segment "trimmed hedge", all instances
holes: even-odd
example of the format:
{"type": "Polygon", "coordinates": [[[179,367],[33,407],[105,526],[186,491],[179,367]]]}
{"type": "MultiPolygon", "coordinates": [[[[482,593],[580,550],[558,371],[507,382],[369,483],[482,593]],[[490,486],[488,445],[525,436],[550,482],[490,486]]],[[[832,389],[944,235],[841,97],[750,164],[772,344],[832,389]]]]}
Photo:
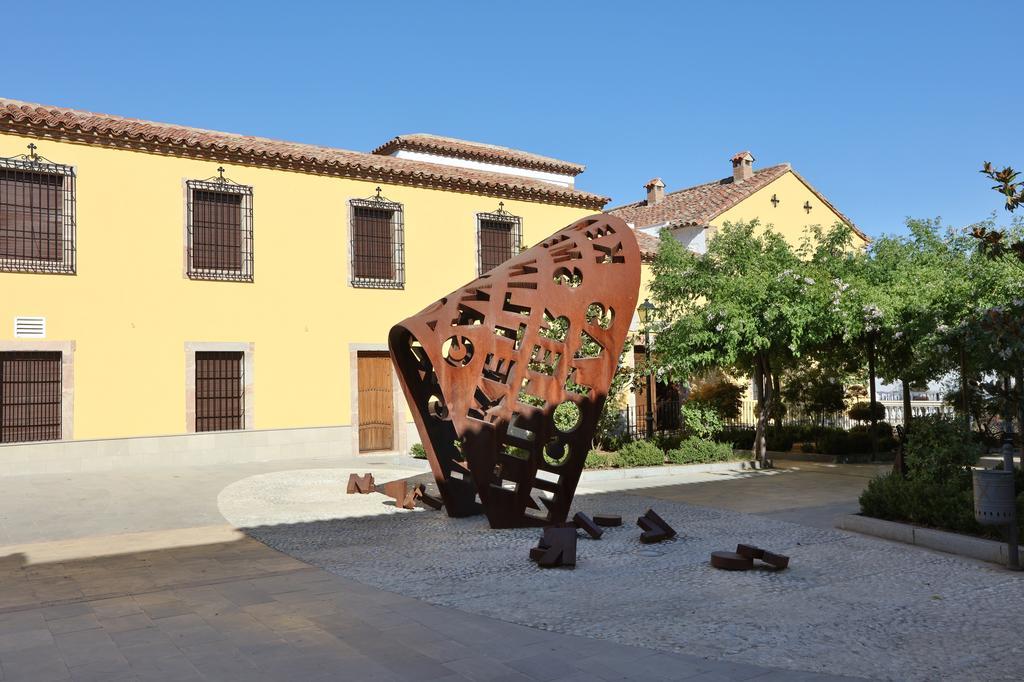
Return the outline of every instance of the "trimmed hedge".
{"type": "Polygon", "coordinates": [[[667,452],[667,459],[674,464],[692,464],[731,461],[734,457],[733,449],[730,443],[722,443],[694,437],[690,437],[682,441],[678,448],[672,449],[667,452]]]}
{"type": "Polygon", "coordinates": [[[414,458],[419,459],[427,459],[427,454],[424,446],[420,443],[416,443],[411,446],[409,450],[409,454],[414,458]]]}
{"type": "Polygon", "coordinates": [[[595,469],[610,468],[617,465],[617,458],[615,452],[606,452],[598,450],[590,450],[587,455],[584,465],[586,469],[595,469]]]}
{"type": "MultiPolygon", "coordinates": [[[[977,461],[980,449],[970,436],[964,432],[961,424],[942,416],[924,416],[915,418],[910,427],[906,446],[907,478],[891,473],[872,479],[860,497],[861,512],[867,516],[895,521],[908,522],[965,534],[999,537],[998,528],[981,526],[974,519],[973,492],[971,468],[977,461]]],[[[1017,496],[1018,522],[1024,531],[1024,492],[1017,496]]],[[[1016,490],[1024,491],[1024,471],[1016,470],[1016,490]]]]}
{"type": "Polygon", "coordinates": [[[620,448],[616,453],[617,465],[623,467],[637,467],[661,465],[665,463],[665,452],[651,441],[643,440],[638,440],[629,443],[620,448]]]}

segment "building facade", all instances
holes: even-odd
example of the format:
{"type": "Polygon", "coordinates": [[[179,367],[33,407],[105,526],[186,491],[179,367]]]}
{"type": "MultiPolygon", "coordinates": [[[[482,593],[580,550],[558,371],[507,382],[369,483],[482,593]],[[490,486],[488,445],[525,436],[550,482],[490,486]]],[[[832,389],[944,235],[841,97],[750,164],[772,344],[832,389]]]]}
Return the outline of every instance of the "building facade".
{"type": "Polygon", "coordinates": [[[390,326],[562,226],[600,210],[608,199],[574,188],[583,166],[509,149],[426,135],[398,136],[370,154],[202,130],[0,99],[0,444],[0,467],[23,472],[111,468],[123,463],[227,461],[281,456],[399,452],[406,450],[410,423],[385,350],[390,326]]]}
{"type": "MultiPolygon", "coordinates": [[[[657,251],[660,236],[664,231],[696,253],[704,253],[711,238],[724,224],[757,221],[762,229],[771,228],[794,246],[800,245],[808,229],[813,226],[828,228],[837,223],[845,224],[853,231],[856,248],[864,247],[870,240],[855,224],[786,162],[759,169],[754,168],[755,159],[748,150],[731,157],[731,175],[709,182],[668,192],[664,181],[656,176],[644,186],[647,198],[607,210],[623,219],[634,229],[647,265],[642,268],[641,299],[645,298],[651,280],[650,263],[657,251]]],[[[681,390],[670,382],[652,386],[652,400],[662,406],[652,406],[651,411],[656,422],[677,418],[681,390]]],[[[644,419],[647,411],[646,391],[642,390],[631,396],[629,408],[634,422],[644,419]]],[[[630,362],[641,364],[647,350],[639,343],[630,362]]],[[[754,409],[750,389],[744,409],[754,409]]]]}

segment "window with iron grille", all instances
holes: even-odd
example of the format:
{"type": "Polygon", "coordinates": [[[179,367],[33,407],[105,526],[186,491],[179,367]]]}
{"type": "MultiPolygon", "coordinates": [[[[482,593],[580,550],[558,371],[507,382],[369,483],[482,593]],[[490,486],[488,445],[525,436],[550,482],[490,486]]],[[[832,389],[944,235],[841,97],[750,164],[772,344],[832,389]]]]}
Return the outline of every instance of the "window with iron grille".
{"type": "Polygon", "coordinates": [[[234,183],[222,177],[204,181],[187,181],[187,228],[188,276],[193,279],[253,282],[253,232],[252,187],[234,183]]]}
{"type": "Polygon", "coordinates": [[[351,284],[355,287],[403,289],[405,280],[404,259],[404,226],[403,205],[381,197],[379,187],[375,198],[351,200],[351,284]]]}
{"type": "Polygon", "coordinates": [[[513,215],[504,210],[503,201],[499,206],[498,210],[492,213],[477,213],[478,251],[478,274],[482,275],[518,254],[521,248],[521,218],[513,215]]]}
{"type": "Polygon", "coordinates": [[[0,352],[0,443],[11,443],[56,440],[60,440],[62,436],[62,352],[19,351],[15,352],[0,352]]]}
{"type": "Polygon", "coordinates": [[[218,351],[214,352],[195,352],[195,398],[196,432],[245,429],[244,378],[244,352],[218,351]]]}
{"type": "Polygon", "coordinates": [[[35,153],[35,144],[30,144],[30,154],[9,158],[0,158],[0,271],[66,274],[75,274],[76,262],[75,225],[75,175],[73,167],[51,162],[35,153]]]}

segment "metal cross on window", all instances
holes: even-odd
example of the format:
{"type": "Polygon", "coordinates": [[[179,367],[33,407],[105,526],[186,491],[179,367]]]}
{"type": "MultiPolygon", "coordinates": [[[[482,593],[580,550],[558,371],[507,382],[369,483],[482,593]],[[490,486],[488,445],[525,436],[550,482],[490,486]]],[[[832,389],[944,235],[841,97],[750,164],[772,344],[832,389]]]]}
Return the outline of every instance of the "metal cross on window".
{"type": "Polygon", "coordinates": [[[220,166],[217,170],[219,174],[219,181],[223,182],[227,179],[224,177],[225,169],[224,167],[220,166]]]}
{"type": "Polygon", "coordinates": [[[805,201],[805,203],[803,207],[808,214],[809,214],[812,208],[812,207],[809,202],[810,201],[805,201]]]}
{"type": "Polygon", "coordinates": [[[38,159],[38,156],[36,152],[37,146],[33,143],[28,143],[29,154],[29,158],[34,161],[38,159]]]}
{"type": "Polygon", "coordinates": [[[777,207],[777,206],[780,202],[780,200],[778,199],[776,194],[773,194],[770,200],[773,205],[773,207],[777,207]]]}

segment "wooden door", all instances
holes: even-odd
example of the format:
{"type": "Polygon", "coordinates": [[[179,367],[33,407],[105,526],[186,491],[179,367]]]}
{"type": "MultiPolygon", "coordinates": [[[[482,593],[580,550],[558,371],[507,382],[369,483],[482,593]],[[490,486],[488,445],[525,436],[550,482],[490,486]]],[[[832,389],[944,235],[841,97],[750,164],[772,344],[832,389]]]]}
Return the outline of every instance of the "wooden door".
{"type": "MultiPolygon", "coordinates": [[[[651,378],[644,373],[635,383],[636,389],[635,400],[635,416],[637,432],[646,437],[647,392],[646,383],[651,378]]],[[[657,402],[657,382],[651,385],[651,397],[653,402],[651,409],[653,418],[652,423],[653,428],[657,431],[658,423],[658,416],[656,408],[657,402]]],[[[634,346],[634,367],[641,367],[646,361],[646,349],[642,346],[634,346]]]]}
{"type": "Polygon", "coordinates": [[[393,449],[393,392],[392,367],[388,352],[359,352],[357,359],[359,448],[361,452],[393,449]]]}

